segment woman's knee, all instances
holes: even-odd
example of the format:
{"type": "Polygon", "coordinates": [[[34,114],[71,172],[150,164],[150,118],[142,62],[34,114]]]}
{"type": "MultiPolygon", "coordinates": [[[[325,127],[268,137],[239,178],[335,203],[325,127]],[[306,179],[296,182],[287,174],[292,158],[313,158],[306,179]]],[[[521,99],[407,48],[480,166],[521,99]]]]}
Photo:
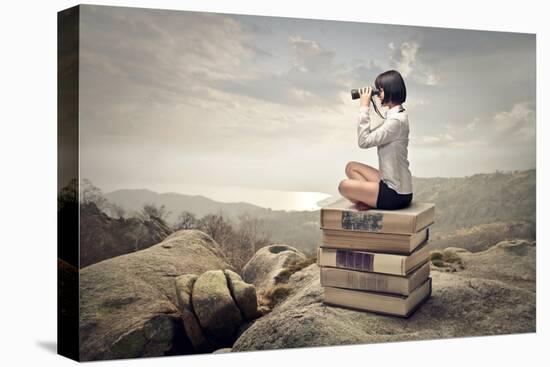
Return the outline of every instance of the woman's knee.
{"type": "Polygon", "coordinates": [[[346,176],[350,177],[355,166],[356,166],[357,162],[353,161],[351,161],[347,163],[345,167],[345,172],[346,176]]]}
{"type": "Polygon", "coordinates": [[[345,179],[341,180],[338,186],[338,190],[341,195],[345,196],[349,194],[349,190],[351,186],[351,181],[353,180],[348,179],[345,179]]]}

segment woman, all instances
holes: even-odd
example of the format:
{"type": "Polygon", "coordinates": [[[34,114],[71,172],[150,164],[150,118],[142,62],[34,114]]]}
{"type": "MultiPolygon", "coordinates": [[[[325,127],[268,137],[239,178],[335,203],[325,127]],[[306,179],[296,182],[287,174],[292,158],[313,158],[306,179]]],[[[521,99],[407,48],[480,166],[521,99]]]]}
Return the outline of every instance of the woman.
{"type": "Polygon", "coordinates": [[[388,109],[385,117],[381,115],[371,96],[372,91],[371,87],[360,88],[360,107],[358,119],[358,144],[360,148],[369,148],[377,146],[379,170],[368,165],[352,161],[346,165],[345,172],[348,178],[341,181],[338,187],[340,194],[356,204],[359,209],[377,208],[394,210],[408,206],[412,200],[412,177],[409,167],[408,154],[409,130],[408,115],[402,105],[406,99],[406,88],[401,74],[393,69],[376,76],[375,86],[379,91],[379,99],[382,106],[388,109]],[[376,128],[371,130],[369,108],[371,100],[375,111],[385,120],[376,128]]]}

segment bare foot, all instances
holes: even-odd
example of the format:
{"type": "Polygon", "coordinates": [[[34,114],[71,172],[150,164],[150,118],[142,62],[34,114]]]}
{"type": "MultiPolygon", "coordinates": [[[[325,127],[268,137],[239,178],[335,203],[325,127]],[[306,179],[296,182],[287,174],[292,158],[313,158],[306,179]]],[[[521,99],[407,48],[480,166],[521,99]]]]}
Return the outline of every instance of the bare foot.
{"type": "Polygon", "coordinates": [[[359,210],[368,210],[372,208],[367,204],[359,201],[355,203],[355,207],[359,210]]]}

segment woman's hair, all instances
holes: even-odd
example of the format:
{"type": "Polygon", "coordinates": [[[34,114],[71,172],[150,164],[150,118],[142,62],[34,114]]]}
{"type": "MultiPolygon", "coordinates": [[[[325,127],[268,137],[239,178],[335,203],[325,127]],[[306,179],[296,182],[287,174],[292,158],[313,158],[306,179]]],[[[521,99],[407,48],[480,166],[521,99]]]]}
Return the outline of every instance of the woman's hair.
{"type": "Polygon", "coordinates": [[[394,70],[389,70],[377,76],[375,80],[375,88],[384,90],[384,98],[381,102],[383,105],[389,103],[397,104],[401,104],[405,102],[406,98],[406,89],[404,81],[401,75],[398,71],[394,70]]]}

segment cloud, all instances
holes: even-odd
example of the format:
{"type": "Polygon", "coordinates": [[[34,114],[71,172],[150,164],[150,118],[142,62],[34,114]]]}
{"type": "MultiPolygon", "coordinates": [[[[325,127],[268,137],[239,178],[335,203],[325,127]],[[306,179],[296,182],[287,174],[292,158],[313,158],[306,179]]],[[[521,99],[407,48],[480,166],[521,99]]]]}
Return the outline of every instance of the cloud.
{"type": "Polygon", "coordinates": [[[254,35],[246,32],[238,21],[227,16],[203,12],[173,12],[167,11],[95,6],[86,6],[82,18],[82,42],[81,67],[86,85],[101,87],[101,84],[109,84],[112,90],[104,105],[113,105],[112,101],[113,93],[122,100],[130,92],[135,98],[131,101],[138,105],[153,94],[157,100],[162,99],[166,102],[180,103],[190,96],[196,97],[200,89],[214,81],[250,77],[261,71],[255,61],[269,56],[257,46],[251,46],[254,35]],[[185,24],[185,32],[181,31],[185,24]]]}
{"type": "Polygon", "coordinates": [[[443,133],[435,135],[424,135],[419,138],[421,139],[416,139],[415,137],[411,137],[412,144],[419,147],[433,147],[446,146],[450,146],[455,143],[455,139],[452,135],[448,133],[443,133]]]}
{"type": "Polygon", "coordinates": [[[341,107],[340,93],[346,88],[351,78],[349,68],[334,63],[335,53],[323,47],[319,42],[309,39],[305,39],[300,36],[292,36],[287,39],[292,59],[291,64],[288,69],[278,73],[265,70],[249,78],[242,78],[231,80],[219,81],[213,84],[218,88],[230,93],[244,96],[266,102],[295,107],[323,107],[335,110],[341,107]]]}
{"type": "Polygon", "coordinates": [[[479,117],[475,117],[471,122],[466,125],[467,129],[472,130],[474,130],[477,125],[478,125],[480,121],[479,117]]]}
{"type": "Polygon", "coordinates": [[[294,57],[294,67],[301,71],[311,72],[314,73],[333,72],[333,61],[335,54],[334,52],[322,48],[317,41],[304,39],[299,36],[290,36],[289,42],[294,52],[293,59],[294,57]]]}
{"type": "Polygon", "coordinates": [[[263,73],[261,61],[270,57],[268,52],[262,50],[262,44],[254,41],[255,34],[237,20],[221,14],[201,12],[182,12],[148,9],[94,6],[85,6],[82,11],[81,22],[81,99],[87,103],[81,103],[81,116],[87,123],[83,125],[85,133],[143,142],[147,137],[161,139],[176,139],[182,129],[190,129],[189,134],[198,129],[190,127],[199,122],[203,128],[219,124],[219,120],[208,119],[207,115],[219,111],[230,111],[238,109],[239,101],[232,92],[219,87],[220,83],[252,79],[263,73]]]}
{"type": "Polygon", "coordinates": [[[440,81],[440,77],[433,71],[418,59],[420,47],[419,43],[415,41],[404,41],[397,47],[394,42],[391,42],[387,45],[390,51],[389,60],[390,66],[394,68],[400,72],[404,78],[410,77],[421,84],[430,85],[438,85],[440,81]]]}
{"type": "Polygon", "coordinates": [[[476,139],[463,139],[457,140],[454,136],[447,132],[435,135],[427,135],[421,136],[419,140],[417,139],[411,138],[411,145],[415,147],[422,148],[464,148],[468,147],[479,146],[483,144],[483,141],[476,139]]]}
{"type": "Polygon", "coordinates": [[[419,47],[418,43],[414,42],[403,42],[398,49],[396,48],[392,41],[389,45],[389,47],[392,52],[390,55],[390,61],[403,76],[404,77],[408,77],[413,70],[413,65],[416,61],[416,57],[419,47]]]}
{"type": "Polygon", "coordinates": [[[520,140],[525,141],[534,139],[535,135],[535,113],[533,104],[530,102],[515,103],[511,110],[507,111],[502,111],[495,114],[493,120],[493,124],[500,136],[511,136],[516,137],[520,140]]]}
{"type": "Polygon", "coordinates": [[[445,130],[441,133],[437,134],[423,135],[418,139],[411,138],[412,144],[415,146],[423,148],[443,147],[452,148],[463,148],[476,146],[495,147],[500,147],[505,146],[510,147],[535,143],[535,113],[533,104],[530,102],[517,102],[510,109],[494,113],[492,117],[487,119],[485,123],[478,117],[474,117],[470,122],[463,124],[444,124],[445,130]]]}
{"type": "Polygon", "coordinates": [[[440,82],[440,77],[434,73],[426,72],[426,84],[429,85],[438,85],[440,82]]]}

